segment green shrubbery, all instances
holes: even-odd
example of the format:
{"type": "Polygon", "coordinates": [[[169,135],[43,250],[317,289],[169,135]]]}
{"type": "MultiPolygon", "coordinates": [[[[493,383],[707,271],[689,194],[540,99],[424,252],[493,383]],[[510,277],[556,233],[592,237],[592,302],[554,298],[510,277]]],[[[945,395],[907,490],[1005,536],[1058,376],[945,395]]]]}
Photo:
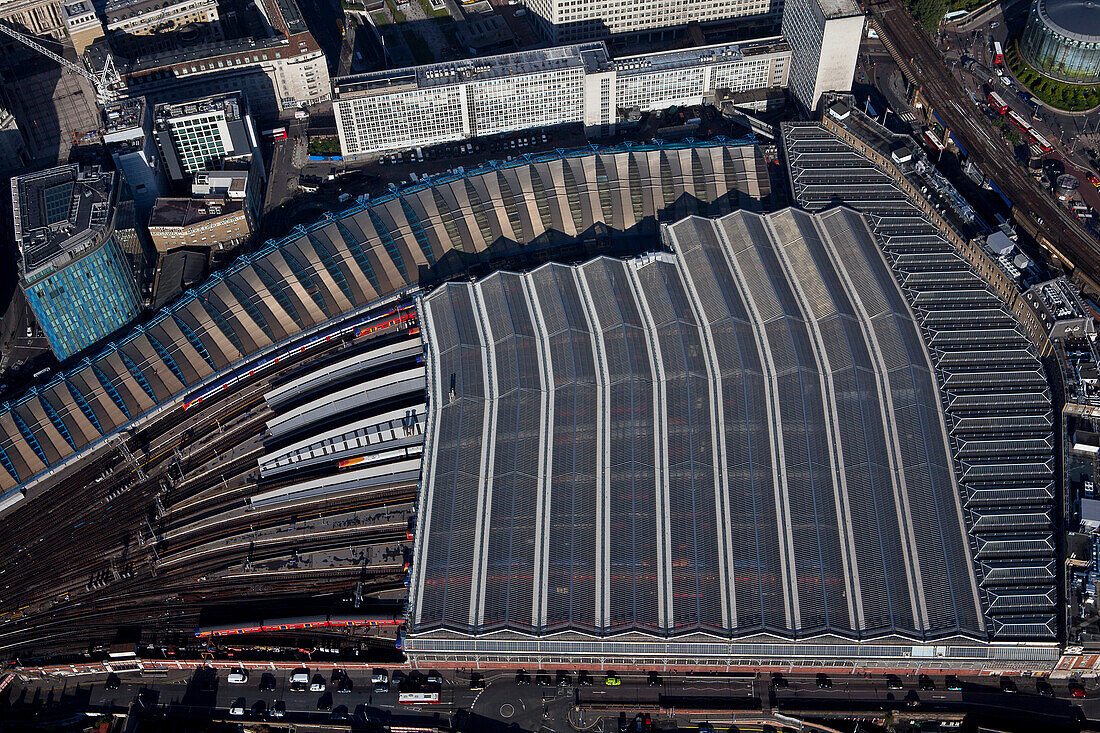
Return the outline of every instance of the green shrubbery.
{"type": "Polygon", "coordinates": [[[309,137],[308,152],[311,155],[325,156],[340,155],[341,153],[338,137],[334,136],[325,136],[321,137],[309,137]]]}
{"type": "Polygon", "coordinates": [[[1100,105],[1100,87],[1094,86],[1069,84],[1051,79],[1042,75],[1027,64],[1020,55],[1017,43],[1013,41],[1006,50],[1005,57],[1006,64],[1018,81],[1026,87],[1039,99],[1050,106],[1067,111],[1082,111],[1100,105]]]}

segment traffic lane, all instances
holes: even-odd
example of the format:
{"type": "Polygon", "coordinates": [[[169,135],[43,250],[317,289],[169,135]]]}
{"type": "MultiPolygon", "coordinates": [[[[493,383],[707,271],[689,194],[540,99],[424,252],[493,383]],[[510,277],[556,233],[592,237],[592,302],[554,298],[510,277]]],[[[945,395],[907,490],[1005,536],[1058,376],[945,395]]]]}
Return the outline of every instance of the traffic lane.
{"type": "Polygon", "coordinates": [[[242,700],[248,719],[266,714],[279,702],[284,704],[287,716],[299,719],[330,715],[334,711],[354,715],[356,711],[374,711],[374,715],[415,717],[434,714],[440,710],[468,706],[473,701],[474,693],[445,679],[439,705],[407,705],[399,703],[397,687],[392,686],[384,693],[374,693],[370,672],[349,673],[353,690],[342,694],[329,672],[310,671],[311,680],[320,673],[325,681],[325,691],[291,691],[289,679],[294,670],[263,671],[252,669],[246,683],[232,684],[227,682],[227,673],[223,670],[211,687],[209,674],[195,676],[184,672],[175,673],[169,678],[143,679],[123,674],[115,680],[112,674],[92,681],[46,681],[22,688],[10,699],[13,706],[40,709],[96,710],[106,712],[125,711],[135,700],[149,710],[173,710],[193,715],[204,710],[211,714],[227,715],[236,702],[242,700]],[[274,683],[274,689],[260,690],[260,684],[265,681],[274,683]]]}

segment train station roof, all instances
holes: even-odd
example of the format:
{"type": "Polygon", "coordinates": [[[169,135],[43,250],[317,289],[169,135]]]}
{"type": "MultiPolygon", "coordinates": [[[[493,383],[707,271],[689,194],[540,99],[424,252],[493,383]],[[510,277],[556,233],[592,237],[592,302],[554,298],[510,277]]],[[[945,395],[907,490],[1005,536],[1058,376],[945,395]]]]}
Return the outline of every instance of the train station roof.
{"type": "Polygon", "coordinates": [[[254,356],[276,353],[297,338],[328,328],[335,320],[416,288],[420,283],[464,275],[469,269],[509,262],[540,262],[555,256],[577,256],[596,247],[609,251],[653,241],[659,220],[694,212],[721,213],[737,207],[761,208],[770,191],[764,156],[756,146],[718,140],[702,143],[675,143],[602,150],[589,148],[532,156],[418,184],[323,217],[243,257],[110,342],[0,406],[0,500],[36,477],[53,475],[54,469],[129,424],[172,407],[254,356]]]}
{"type": "Polygon", "coordinates": [[[625,260],[602,257],[574,266],[550,264],[522,274],[499,272],[477,282],[449,283],[422,299],[421,317],[428,352],[429,418],[410,598],[407,652],[423,664],[453,661],[634,664],[655,657],[669,664],[788,664],[826,658],[843,665],[908,666],[930,656],[942,667],[1047,668],[1057,656],[1051,394],[1035,348],[1005,305],[932,222],[895,176],[820,124],[785,125],[784,144],[798,210],[684,219],[663,229],[667,252],[625,260]]]}
{"type": "Polygon", "coordinates": [[[497,273],[477,283],[446,284],[425,299],[422,313],[430,366],[428,447],[411,621],[416,634],[440,627],[474,633],[505,629],[536,635],[554,632],[751,635],[765,633],[792,639],[826,632],[849,638],[985,635],[934,373],[917,324],[863,219],[847,208],[816,216],[789,208],[766,216],[740,212],[715,220],[688,218],[665,230],[672,251],[630,260],[599,258],[579,266],[547,265],[526,274],[497,273]]]}

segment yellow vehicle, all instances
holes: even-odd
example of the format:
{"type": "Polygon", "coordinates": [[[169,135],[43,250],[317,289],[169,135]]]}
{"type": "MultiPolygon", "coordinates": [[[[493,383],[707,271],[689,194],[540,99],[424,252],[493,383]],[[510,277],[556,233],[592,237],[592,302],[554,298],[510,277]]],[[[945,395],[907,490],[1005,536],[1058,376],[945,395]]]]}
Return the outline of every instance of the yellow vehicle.
{"type": "Polygon", "coordinates": [[[605,685],[608,686],[617,686],[621,685],[621,678],[615,674],[611,673],[606,676],[605,685]]]}

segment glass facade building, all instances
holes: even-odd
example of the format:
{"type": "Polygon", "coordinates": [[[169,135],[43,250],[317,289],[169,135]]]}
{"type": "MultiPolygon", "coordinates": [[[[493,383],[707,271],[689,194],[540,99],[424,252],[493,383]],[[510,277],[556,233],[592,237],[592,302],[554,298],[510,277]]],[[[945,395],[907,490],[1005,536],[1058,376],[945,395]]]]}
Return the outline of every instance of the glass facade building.
{"type": "Polygon", "coordinates": [[[25,287],[26,297],[55,354],[62,360],[82,350],[127,324],[139,314],[141,307],[130,266],[113,233],[90,253],[25,287]]]}
{"type": "Polygon", "coordinates": [[[1094,83],[1100,81],[1100,7],[1089,0],[1036,0],[1032,7],[1028,22],[1020,42],[1021,53],[1025,61],[1042,73],[1055,79],[1071,83],[1094,83]]]}
{"type": "Polygon", "coordinates": [[[132,269],[124,248],[130,229],[119,230],[119,183],[115,174],[95,167],[81,168],[75,163],[16,177],[11,182],[15,239],[20,249],[19,267],[20,285],[55,355],[63,360],[81,351],[132,321],[142,309],[132,269]]]}

